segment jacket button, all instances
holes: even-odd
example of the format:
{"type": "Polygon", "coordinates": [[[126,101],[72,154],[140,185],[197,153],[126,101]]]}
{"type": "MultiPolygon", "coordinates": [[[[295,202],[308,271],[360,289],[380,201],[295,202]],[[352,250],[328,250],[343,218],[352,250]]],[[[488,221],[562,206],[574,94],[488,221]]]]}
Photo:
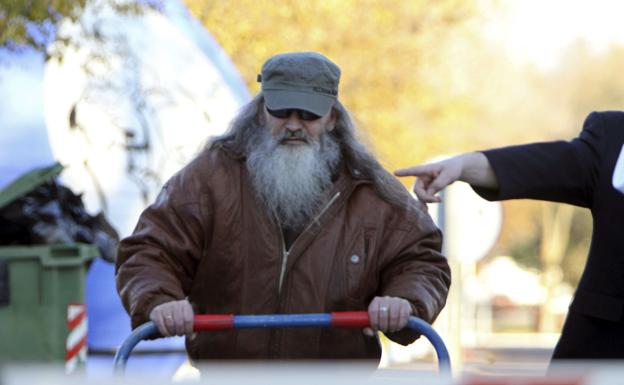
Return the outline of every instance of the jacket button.
{"type": "Polygon", "coordinates": [[[360,259],[361,258],[357,255],[352,255],[350,258],[351,263],[355,264],[359,263],[360,259]]]}

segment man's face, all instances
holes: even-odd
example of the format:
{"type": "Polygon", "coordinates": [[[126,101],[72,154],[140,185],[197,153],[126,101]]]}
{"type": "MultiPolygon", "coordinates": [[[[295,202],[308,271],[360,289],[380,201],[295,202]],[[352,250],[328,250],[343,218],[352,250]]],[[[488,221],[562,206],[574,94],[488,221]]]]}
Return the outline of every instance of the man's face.
{"type": "Polygon", "coordinates": [[[269,111],[264,107],[261,116],[263,130],[253,131],[254,138],[249,142],[247,166],[255,188],[271,212],[275,213],[281,225],[286,228],[299,229],[307,223],[323,200],[325,191],[332,185],[332,176],[341,159],[340,146],[337,139],[326,133],[334,128],[335,119],[330,111],[326,116],[320,117],[297,111],[269,111]]]}
{"type": "Polygon", "coordinates": [[[270,131],[272,136],[278,140],[280,145],[291,146],[299,146],[309,144],[308,141],[313,140],[318,142],[323,134],[334,129],[335,123],[335,117],[331,110],[325,115],[317,118],[311,114],[299,110],[279,111],[278,117],[273,114],[264,105],[263,113],[265,125],[270,131]]]}

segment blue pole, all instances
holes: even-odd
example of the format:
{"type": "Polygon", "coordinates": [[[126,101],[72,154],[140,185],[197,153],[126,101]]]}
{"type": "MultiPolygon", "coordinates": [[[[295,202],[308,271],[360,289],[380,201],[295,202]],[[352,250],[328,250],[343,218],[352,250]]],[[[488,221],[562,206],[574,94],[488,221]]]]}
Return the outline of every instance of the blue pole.
{"type": "Polygon", "coordinates": [[[411,316],[407,325],[410,329],[414,330],[425,336],[433,346],[436,352],[438,360],[438,365],[440,373],[447,375],[451,375],[451,366],[449,353],[442,339],[436,331],[427,323],[423,320],[417,317],[411,316]]]}
{"type": "Polygon", "coordinates": [[[116,353],[114,359],[114,374],[123,374],[125,370],[127,360],[131,352],[138,343],[144,339],[159,335],[158,329],[154,323],[150,321],[136,328],[132,332],[123,342],[116,353]]]}
{"type": "Polygon", "coordinates": [[[327,313],[321,313],[319,314],[308,314],[264,315],[248,315],[234,316],[234,322],[233,326],[235,329],[244,328],[283,328],[306,327],[330,327],[332,319],[331,314],[327,313]]]}

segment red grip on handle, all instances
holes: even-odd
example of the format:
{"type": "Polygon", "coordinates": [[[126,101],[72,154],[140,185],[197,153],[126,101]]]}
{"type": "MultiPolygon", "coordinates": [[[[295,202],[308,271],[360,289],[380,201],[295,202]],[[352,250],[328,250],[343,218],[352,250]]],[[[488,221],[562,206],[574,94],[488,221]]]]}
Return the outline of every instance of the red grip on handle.
{"type": "Polygon", "coordinates": [[[332,320],[332,326],[339,327],[348,327],[359,328],[370,327],[370,323],[369,319],[368,312],[364,311],[355,311],[351,312],[331,312],[332,320]]]}
{"type": "Polygon", "coordinates": [[[196,331],[219,330],[232,329],[233,327],[234,315],[230,314],[212,314],[208,315],[195,315],[193,321],[193,330],[196,331]]]}

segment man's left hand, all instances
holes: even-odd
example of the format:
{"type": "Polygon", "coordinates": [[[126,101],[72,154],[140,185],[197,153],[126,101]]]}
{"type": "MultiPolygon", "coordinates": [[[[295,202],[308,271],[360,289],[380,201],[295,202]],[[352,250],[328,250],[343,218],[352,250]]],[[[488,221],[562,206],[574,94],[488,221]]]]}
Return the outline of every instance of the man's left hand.
{"type": "Polygon", "coordinates": [[[412,312],[412,308],[409,302],[403,298],[386,296],[384,297],[375,297],[371,302],[368,308],[369,319],[372,329],[385,332],[395,332],[403,329],[407,324],[409,317],[412,312]]]}

